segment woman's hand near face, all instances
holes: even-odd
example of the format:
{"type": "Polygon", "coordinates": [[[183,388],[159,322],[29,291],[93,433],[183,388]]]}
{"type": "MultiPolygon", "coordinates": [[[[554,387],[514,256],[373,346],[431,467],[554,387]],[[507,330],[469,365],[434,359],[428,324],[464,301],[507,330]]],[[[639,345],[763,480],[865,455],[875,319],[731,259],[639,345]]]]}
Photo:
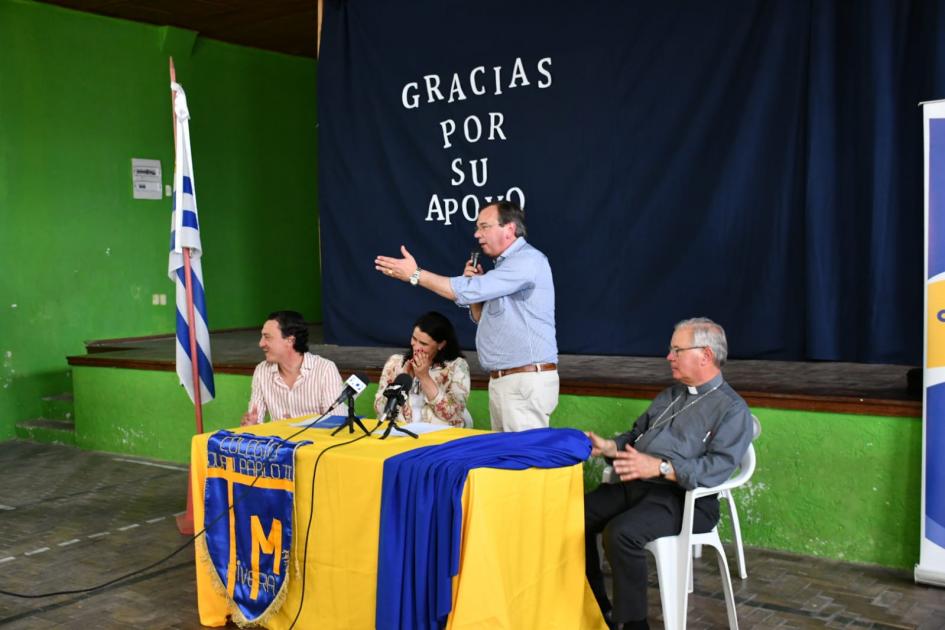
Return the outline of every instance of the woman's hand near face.
{"type": "Polygon", "coordinates": [[[413,375],[419,378],[428,375],[431,364],[431,358],[427,352],[423,350],[419,350],[415,352],[411,362],[413,369],[413,375]]]}

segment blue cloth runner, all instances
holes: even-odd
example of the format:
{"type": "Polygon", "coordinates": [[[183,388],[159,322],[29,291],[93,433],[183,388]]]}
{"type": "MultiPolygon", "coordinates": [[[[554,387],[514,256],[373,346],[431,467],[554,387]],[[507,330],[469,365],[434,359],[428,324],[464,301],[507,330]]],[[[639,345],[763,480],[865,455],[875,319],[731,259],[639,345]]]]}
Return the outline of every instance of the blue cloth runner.
{"type": "Polygon", "coordinates": [[[468,471],[475,468],[523,469],[564,467],[582,462],[589,456],[591,448],[588,438],[578,430],[545,428],[516,433],[493,433],[456,440],[445,444],[415,449],[388,459],[384,465],[379,534],[376,621],[377,630],[419,630],[440,628],[446,621],[452,606],[452,577],[458,573],[460,554],[462,515],[462,493],[468,471]]]}

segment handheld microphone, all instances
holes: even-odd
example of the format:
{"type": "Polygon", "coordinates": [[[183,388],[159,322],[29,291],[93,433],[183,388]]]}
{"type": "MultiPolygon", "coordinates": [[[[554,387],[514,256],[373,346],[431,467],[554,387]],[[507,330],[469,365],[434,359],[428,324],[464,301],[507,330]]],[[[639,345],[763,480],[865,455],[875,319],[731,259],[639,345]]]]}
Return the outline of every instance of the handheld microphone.
{"type": "Polygon", "coordinates": [[[350,396],[354,398],[361,394],[370,382],[369,378],[362,374],[352,374],[345,383],[342,391],[330,406],[329,409],[332,409],[342,403],[350,396]]]}
{"type": "Polygon", "coordinates": [[[473,268],[477,268],[479,259],[481,252],[479,249],[474,249],[476,250],[471,251],[470,257],[470,261],[473,268]]]}
{"type": "Polygon", "coordinates": [[[397,409],[406,402],[407,393],[413,384],[413,378],[406,373],[402,373],[395,378],[393,382],[384,390],[383,395],[388,399],[381,417],[380,422],[384,421],[388,418],[396,415],[397,409]]]}

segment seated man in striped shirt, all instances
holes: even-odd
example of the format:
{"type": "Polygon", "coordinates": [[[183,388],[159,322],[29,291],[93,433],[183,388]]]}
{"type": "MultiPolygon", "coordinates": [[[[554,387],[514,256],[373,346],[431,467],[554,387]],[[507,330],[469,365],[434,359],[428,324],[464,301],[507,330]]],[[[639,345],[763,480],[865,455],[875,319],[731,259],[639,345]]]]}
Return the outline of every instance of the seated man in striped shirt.
{"type": "Polygon", "coordinates": [[[258,364],[253,375],[251,397],[248,411],[243,416],[241,422],[242,426],[262,423],[268,412],[271,420],[290,418],[326,412],[344,386],[339,371],[333,362],[308,352],[308,327],[300,313],[293,311],[276,311],[268,316],[261,332],[259,347],[264,351],[265,360],[258,364]]]}

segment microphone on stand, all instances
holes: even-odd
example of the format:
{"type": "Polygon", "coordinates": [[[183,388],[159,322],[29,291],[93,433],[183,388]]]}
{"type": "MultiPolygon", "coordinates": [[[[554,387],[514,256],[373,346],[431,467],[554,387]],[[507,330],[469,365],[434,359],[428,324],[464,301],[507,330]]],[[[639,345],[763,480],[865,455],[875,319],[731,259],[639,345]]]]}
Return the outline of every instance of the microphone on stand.
{"type": "Polygon", "coordinates": [[[357,398],[364,390],[370,382],[369,378],[362,374],[352,374],[344,384],[344,388],[335,400],[330,404],[329,408],[331,410],[349,398],[347,397],[357,398]]]}
{"type": "Polygon", "coordinates": [[[408,393],[413,384],[413,379],[409,374],[402,373],[395,378],[394,382],[386,388],[383,394],[388,400],[378,426],[386,420],[388,425],[380,439],[384,439],[388,437],[393,429],[415,438],[419,437],[407,429],[396,425],[396,420],[401,407],[407,401],[408,393]]]}
{"type": "Polygon", "coordinates": [[[362,374],[352,374],[345,383],[343,390],[329,409],[332,409],[343,401],[347,401],[347,416],[345,422],[339,426],[332,433],[333,436],[346,427],[349,429],[349,433],[354,433],[354,426],[358,426],[366,435],[370,434],[357,417],[354,412],[354,400],[366,387],[370,380],[362,374]]]}
{"type": "Polygon", "coordinates": [[[405,372],[396,377],[392,383],[386,388],[382,395],[388,399],[379,421],[384,423],[389,417],[392,421],[396,419],[399,409],[406,401],[409,390],[413,384],[413,378],[405,372]]]}
{"type": "Polygon", "coordinates": [[[371,381],[368,377],[360,373],[350,375],[343,385],[343,389],[336,399],[332,402],[320,416],[310,423],[309,426],[315,425],[329,416],[336,407],[350,397],[352,401],[360,395],[371,381]]]}

